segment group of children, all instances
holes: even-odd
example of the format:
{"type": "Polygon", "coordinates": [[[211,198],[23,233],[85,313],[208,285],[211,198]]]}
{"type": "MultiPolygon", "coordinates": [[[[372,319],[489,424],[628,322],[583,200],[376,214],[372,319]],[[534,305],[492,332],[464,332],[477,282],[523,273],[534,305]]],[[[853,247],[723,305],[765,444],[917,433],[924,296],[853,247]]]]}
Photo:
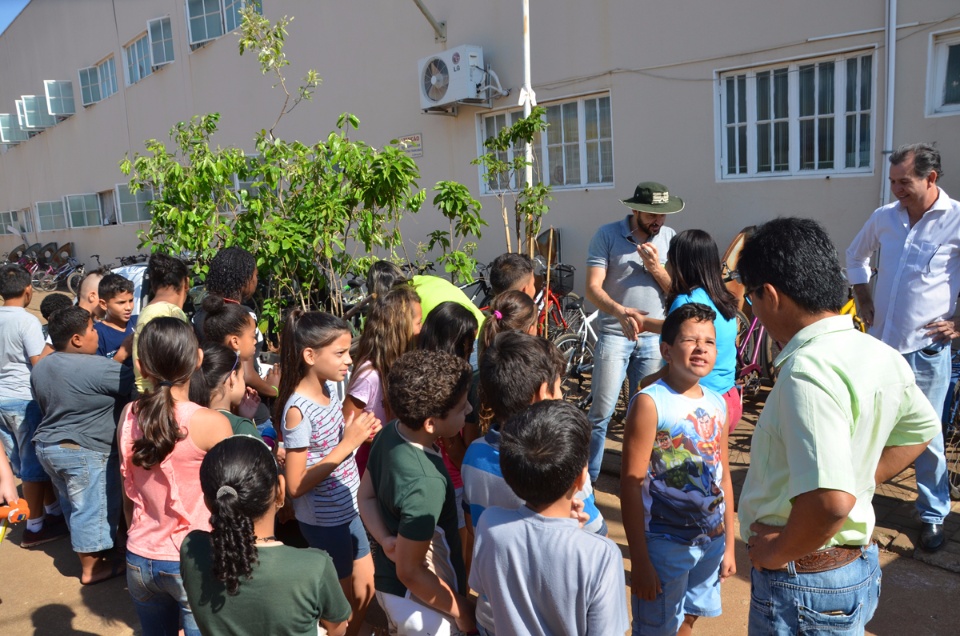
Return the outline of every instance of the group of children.
{"type": "MultiPolygon", "coordinates": [[[[100,322],[79,305],[60,308],[47,317],[51,344],[44,345],[39,323],[23,311],[33,292],[17,265],[0,269],[4,319],[0,332],[0,374],[27,378],[15,404],[0,384],[0,435],[40,519],[47,512],[47,531],[27,529],[21,545],[36,545],[69,533],[87,585],[123,573],[145,634],[258,633],[282,634],[359,633],[374,595],[395,634],[623,634],[629,627],[621,551],[609,538],[587,471],[591,427],[582,411],[563,401],[560,387],[565,361],[554,345],[536,334],[533,261],[518,254],[504,254],[492,264],[491,281],[497,295],[484,315],[453,285],[429,275],[406,280],[398,268],[382,260],[367,276],[371,298],[363,331],[356,341],[346,321],[326,313],[291,310],[282,329],[278,369],[261,378],[256,363],[262,343],[255,316],[243,303],[257,287],[255,261],[244,249],[228,247],[211,262],[207,296],[191,327],[183,310],[189,280],[182,262],[157,253],[148,264],[151,300],[135,320],[130,282],[110,273],[99,280],[100,322]],[[126,554],[114,554],[122,507],[126,524],[126,554]],[[316,550],[289,547],[290,519],[305,544],[316,550]],[[22,460],[33,448],[40,473],[22,460]],[[18,336],[19,368],[9,363],[18,336]],[[57,522],[59,500],[66,520],[57,522]]],[[[675,634],[691,628],[695,617],[719,614],[719,581],[733,574],[732,495],[726,461],[727,420],[723,399],[697,383],[711,370],[717,352],[712,309],[693,302],[670,314],[663,324],[664,375],[631,404],[624,447],[623,514],[631,550],[634,634],[675,634]]],[[[17,493],[1,482],[0,494],[8,501],[17,493]]]]}

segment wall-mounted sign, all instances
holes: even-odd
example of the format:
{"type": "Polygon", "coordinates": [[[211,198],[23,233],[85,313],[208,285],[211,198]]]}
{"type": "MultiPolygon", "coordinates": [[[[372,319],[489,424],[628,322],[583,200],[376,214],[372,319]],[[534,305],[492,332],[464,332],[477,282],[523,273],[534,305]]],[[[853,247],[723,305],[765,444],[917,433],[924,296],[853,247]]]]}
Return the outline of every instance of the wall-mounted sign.
{"type": "Polygon", "coordinates": [[[398,138],[398,142],[402,150],[412,158],[417,158],[422,157],[423,153],[422,138],[422,133],[414,133],[416,134],[405,135],[398,138]]]}

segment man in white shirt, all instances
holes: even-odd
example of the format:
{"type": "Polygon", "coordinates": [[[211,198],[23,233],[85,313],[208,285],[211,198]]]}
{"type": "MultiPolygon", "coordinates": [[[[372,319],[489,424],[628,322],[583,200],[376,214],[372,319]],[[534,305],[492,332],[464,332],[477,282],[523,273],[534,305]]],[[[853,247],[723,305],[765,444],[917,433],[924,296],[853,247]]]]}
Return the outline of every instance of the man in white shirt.
{"type": "MultiPolygon", "coordinates": [[[[929,144],[903,145],[890,155],[890,185],[898,201],[875,210],[846,252],[848,278],[854,286],[861,315],[873,335],[900,352],[914,371],[918,385],[936,409],[942,409],[949,386],[951,370],[949,341],[959,336],[952,318],[960,288],[960,202],[950,198],[936,183],[942,173],[939,151],[929,144]],[[869,287],[871,253],[879,251],[875,302],[869,287]]],[[[922,526],[920,545],[924,550],[935,551],[944,546],[943,521],[950,510],[949,483],[941,432],[915,462],[918,492],[917,507],[922,526]]]]}

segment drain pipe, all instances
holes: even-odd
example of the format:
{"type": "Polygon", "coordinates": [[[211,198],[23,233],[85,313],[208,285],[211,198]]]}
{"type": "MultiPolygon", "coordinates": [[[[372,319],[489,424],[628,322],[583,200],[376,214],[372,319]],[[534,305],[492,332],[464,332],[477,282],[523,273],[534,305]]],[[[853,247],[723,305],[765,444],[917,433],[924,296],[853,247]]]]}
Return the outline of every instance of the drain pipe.
{"type": "Polygon", "coordinates": [[[886,23],[886,78],[885,117],[883,143],[881,155],[880,178],[880,206],[886,205],[889,201],[890,191],[887,181],[887,159],[893,151],[895,96],[896,55],[897,17],[897,0],[887,0],[886,23]]]}

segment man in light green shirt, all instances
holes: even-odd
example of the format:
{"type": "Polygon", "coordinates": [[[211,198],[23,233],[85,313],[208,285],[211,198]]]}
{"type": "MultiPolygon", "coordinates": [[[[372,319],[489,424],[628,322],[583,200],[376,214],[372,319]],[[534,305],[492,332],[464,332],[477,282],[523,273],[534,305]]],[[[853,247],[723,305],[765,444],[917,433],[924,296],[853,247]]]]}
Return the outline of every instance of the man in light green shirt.
{"type": "Polygon", "coordinates": [[[738,505],[741,530],[753,565],[750,634],[796,634],[800,625],[839,629],[841,633],[862,634],[878,603],[880,574],[876,546],[870,544],[875,521],[872,499],[876,486],[900,472],[919,455],[939,429],[939,417],[917,386],[910,368],[896,350],[854,329],[850,317],[838,315],[847,287],[834,246],[821,226],[809,219],[781,218],[762,225],[746,240],[737,268],[754,312],[774,339],[786,344],[776,363],[781,372],[759,418],[753,437],[750,466],[738,505]]]}

